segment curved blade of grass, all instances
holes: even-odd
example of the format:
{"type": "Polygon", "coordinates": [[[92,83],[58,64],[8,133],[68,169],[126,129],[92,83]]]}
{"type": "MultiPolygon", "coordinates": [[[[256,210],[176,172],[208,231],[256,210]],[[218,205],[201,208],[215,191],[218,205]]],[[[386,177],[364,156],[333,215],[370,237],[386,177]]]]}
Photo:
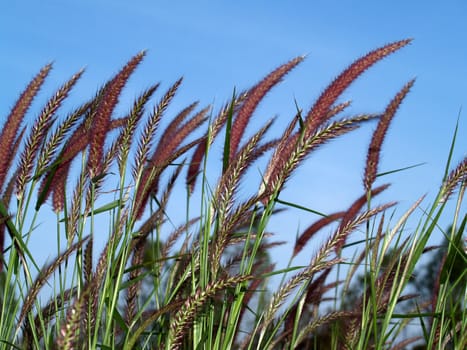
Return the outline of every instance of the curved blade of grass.
{"type": "MultiPolygon", "coordinates": [[[[0,216],[4,218],[4,223],[8,229],[8,230],[12,236],[12,240],[13,240],[17,250],[20,255],[27,255],[30,259],[35,268],[39,271],[40,269],[38,265],[36,264],[34,259],[23,240],[21,235],[16,228],[16,227],[11,219],[7,209],[5,205],[0,198],[0,216]]],[[[14,255],[16,260],[14,263],[15,271],[17,271],[18,263],[18,256],[14,255]]]]}
{"type": "Polygon", "coordinates": [[[451,144],[449,151],[444,174],[443,178],[443,182],[445,181],[448,176],[452,159],[454,149],[456,142],[459,124],[459,121],[461,110],[460,108],[458,115],[452,139],[451,144]]]}
{"type": "Polygon", "coordinates": [[[323,217],[329,216],[328,215],[318,211],[301,206],[297,204],[296,204],[276,198],[274,202],[278,203],[298,209],[306,211],[323,217]]]}
{"type": "Polygon", "coordinates": [[[257,277],[260,279],[266,278],[272,276],[280,274],[285,274],[289,272],[301,269],[308,267],[304,265],[305,266],[298,266],[282,269],[278,270],[263,274],[257,277]]]}
{"type": "Polygon", "coordinates": [[[418,167],[427,164],[427,162],[421,162],[423,163],[419,163],[409,166],[405,167],[383,172],[376,174],[376,177],[379,177],[403,171],[418,167]]]}
{"type": "MultiPolygon", "coordinates": [[[[122,200],[118,199],[116,200],[111,202],[107,204],[93,210],[86,215],[85,216],[89,217],[95,215],[109,211],[110,211],[122,205],[122,200]]],[[[60,219],[59,222],[64,222],[68,219],[64,218],[62,219],[60,219]]],[[[80,218],[84,217],[84,215],[80,215],[80,218]]]]}

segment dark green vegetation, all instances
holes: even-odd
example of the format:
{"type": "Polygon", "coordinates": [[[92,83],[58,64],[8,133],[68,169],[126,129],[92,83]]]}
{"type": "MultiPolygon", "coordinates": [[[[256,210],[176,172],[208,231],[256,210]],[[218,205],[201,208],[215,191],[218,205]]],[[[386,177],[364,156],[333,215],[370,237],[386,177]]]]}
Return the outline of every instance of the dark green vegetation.
{"type": "Polygon", "coordinates": [[[395,203],[372,206],[372,198],[387,189],[388,185],[375,186],[381,148],[390,122],[415,81],[406,83],[388,104],[383,113],[340,117],[350,103],[337,101],[343,92],[370,66],[411,42],[405,39],[374,50],[353,63],[325,89],[308,112],[298,110],[280,136],[271,140],[265,136],[273,121],[269,121],[248,139],[243,135],[260,101],[281,79],[304,59],[300,56],[277,68],[251,89],[235,95],[218,113],[193,103],[172,117],[163,131],[159,125],[182,82],[178,80],[152,105],[153,96],[160,91],[157,83],[141,93],[124,117],[114,117],[114,111],[126,82],[144,57],[144,52],[135,56],[91,98],[63,118],[56,113],[83,72],[76,73],[48,100],[31,125],[23,126],[27,111],[52,67],[47,64],[24,90],[2,126],[0,137],[0,204],[1,286],[0,343],[2,348],[51,349],[311,349],[315,348],[360,349],[398,349],[422,343],[431,348],[466,348],[467,320],[465,307],[466,257],[463,235],[467,218],[459,213],[466,185],[467,157],[454,167],[447,164],[435,202],[425,207],[416,227],[408,233],[404,229],[407,221],[422,204],[423,197],[397,220],[387,214],[395,203]],[[318,231],[333,232],[319,249],[312,249],[309,264],[276,271],[267,251],[280,243],[273,241],[268,221],[276,213],[281,191],[293,172],[320,146],[373,120],[377,123],[368,151],[361,196],[349,208],[320,218],[297,237],[292,257],[304,250],[318,231]],[[428,250],[427,243],[443,213],[453,223],[434,271],[434,293],[412,294],[413,274],[421,257],[428,250]],[[56,224],[40,234],[56,231],[57,246],[65,247],[51,263],[41,267],[29,250],[30,237],[40,232],[39,217],[49,211],[49,202],[57,216],[56,224]],[[262,156],[270,158],[257,189],[240,200],[237,191],[248,169],[262,156]],[[177,228],[165,212],[176,184],[186,189],[186,221],[177,228]],[[223,165],[216,184],[207,181],[209,149],[217,138],[223,145],[223,165]],[[99,255],[94,257],[93,242],[97,235],[109,237],[99,255]],[[194,191],[200,191],[199,210],[194,216],[189,210],[194,191]],[[349,235],[358,229],[366,231],[365,241],[349,242],[349,235]],[[336,270],[347,265],[345,280],[332,280],[336,270]],[[403,332],[409,323],[419,325],[414,337],[403,332]],[[284,276],[279,286],[267,284],[272,275],[284,276]],[[454,200],[458,199],[453,211],[444,213],[447,201],[454,200]],[[104,212],[106,227],[96,223],[104,212]],[[344,254],[358,249],[352,260],[344,254]]]}

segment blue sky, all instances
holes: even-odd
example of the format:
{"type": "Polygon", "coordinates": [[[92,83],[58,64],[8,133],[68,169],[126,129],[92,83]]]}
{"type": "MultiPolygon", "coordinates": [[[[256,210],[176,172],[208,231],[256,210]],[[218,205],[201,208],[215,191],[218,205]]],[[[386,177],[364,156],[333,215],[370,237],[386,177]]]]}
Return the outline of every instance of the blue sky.
{"type": "MultiPolygon", "coordinates": [[[[0,2],[0,120],[4,120],[17,97],[32,76],[46,63],[54,60],[54,69],[29,115],[33,117],[47,96],[65,80],[83,66],[87,71],[62,110],[64,114],[82,100],[89,97],[133,55],[144,48],[149,54],[130,82],[121,101],[121,111],[125,111],[136,95],[153,82],[161,81],[165,89],[181,75],[186,78],[172,107],[172,114],[195,100],[218,107],[231,96],[234,87],[240,90],[251,86],[277,66],[298,55],[307,54],[307,60],[293,71],[265,100],[257,112],[250,133],[265,120],[277,114],[276,135],[295,113],[294,98],[303,109],[309,108],[325,86],[352,61],[370,50],[389,42],[409,37],[414,39],[412,44],[381,62],[363,75],[344,95],[344,99],[353,99],[351,113],[381,112],[392,96],[412,77],[418,80],[397,115],[385,142],[380,170],[386,171],[424,162],[424,166],[387,177],[393,185],[380,200],[400,200],[400,213],[425,192],[434,195],[440,183],[453,131],[461,108],[459,138],[454,158],[455,163],[465,156],[467,121],[467,5],[466,1],[384,1],[195,1],[45,1],[0,2]]],[[[293,177],[282,195],[283,199],[325,212],[344,209],[362,193],[361,181],[366,149],[374,124],[323,148],[306,162],[293,177]]],[[[305,228],[314,218],[308,214],[293,211],[272,222],[280,240],[293,241],[298,230],[305,228]]]]}

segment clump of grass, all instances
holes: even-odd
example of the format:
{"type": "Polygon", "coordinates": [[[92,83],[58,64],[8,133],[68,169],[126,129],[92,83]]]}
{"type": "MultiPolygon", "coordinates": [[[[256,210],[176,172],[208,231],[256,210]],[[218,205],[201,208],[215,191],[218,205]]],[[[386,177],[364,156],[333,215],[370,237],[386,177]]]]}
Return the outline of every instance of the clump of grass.
{"type": "MultiPolygon", "coordinates": [[[[426,209],[415,230],[407,236],[404,227],[417,208],[422,208],[422,197],[395,223],[388,222],[385,214],[397,203],[391,202],[374,206],[371,199],[389,188],[389,184],[376,186],[381,148],[391,122],[415,81],[408,81],[382,112],[340,117],[351,103],[338,101],[344,91],[368,68],[411,42],[403,39],[372,51],[346,68],[321,94],[306,114],[300,108],[278,138],[267,138],[274,120],[267,121],[247,139],[245,134],[256,109],[270,90],[305,59],[301,55],[278,67],[249,90],[235,95],[218,112],[211,106],[200,108],[194,101],[172,117],[163,131],[159,126],[183,81],[179,79],[153,103],[161,84],[155,83],[141,93],[124,116],[115,116],[115,108],[128,80],[146,55],[142,52],[136,55],[90,99],[63,118],[58,117],[61,105],[84,72],[74,74],[47,102],[30,128],[22,126],[29,107],[52,67],[47,64],[26,87],[3,124],[0,135],[0,220],[1,274],[0,347],[35,349],[115,348],[130,349],[300,349],[319,348],[346,349],[401,349],[422,339],[431,348],[461,347],[467,343],[465,300],[465,270],[453,270],[467,261],[462,239],[467,217],[460,213],[466,181],[466,159],[451,168],[452,148],[439,195],[426,209]],[[269,225],[270,218],[282,210],[280,194],[293,172],[319,147],[374,120],[379,121],[370,142],[363,177],[362,195],[348,208],[320,218],[297,236],[289,267],[277,271],[268,250],[283,243],[275,241],[269,225]],[[458,191],[447,248],[430,305],[409,291],[411,281],[448,201],[458,191]],[[57,216],[56,231],[58,256],[49,264],[37,261],[30,249],[30,236],[38,234],[37,220],[49,209],[49,202],[57,216]],[[241,199],[237,192],[256,160],[271,154],[257,190],[241,199]],[[184,172],[187,197],[185,221],[176,226],[168,206],[184,172]],[[211,145],[223,136],[222,168],[214,185],[208,181],[211,145]],[[313,253],[307,266],[294,266],[293,259],[306,251],[315,234],[331,230],[329,238],[313,253]],[[419,336],[402,338],[401,333],[409,322],[420,322],[419,336]],[[352,295],[351,284],[363,269],[363,287],[352,295]],[[349,242],[352,233],[363,227],[367,238],[360,242],[349,242]],[[95,238],[107,234],[107,241],[95,259],[95,238]],[[414,301],[415,311],[400,314],[402,301],[414,301]],[[199,212],[191,211],[195,190],[200,192],[199,212]],[[334,277],[348,263],[350,267],[344,280],[334,277]],[[280,285],[270,285],[269,277],[282,276],[280,285]],[[357,250],[351,261],[346,256],[350,246],[357,250]],[[102,213],[107,214],[107,225],[102,225],[102,213]]],[[[287,203],[291,210],[301,204],[287,203]]]]}

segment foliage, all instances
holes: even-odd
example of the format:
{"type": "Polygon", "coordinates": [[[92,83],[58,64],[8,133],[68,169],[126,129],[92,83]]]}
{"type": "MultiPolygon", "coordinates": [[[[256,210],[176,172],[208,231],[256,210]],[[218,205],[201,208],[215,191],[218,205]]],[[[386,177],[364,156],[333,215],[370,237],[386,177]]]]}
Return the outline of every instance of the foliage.
{"type": "MultiPolygon", "coordinates": [[[[64,117],[58,117],[61,105],[84,72],[80,71],[63,84],[47,102],[29,127],[24,125],[28,109],[52,68],[50,64],[41,69],[22,93],[3,124],[0,135],[0,215],[1,277],[0,346],[5,348],[46,349],[230,349],[299,349],[324,347],[351,349],[386,348],[399,349],[419,340],[399,336],[409,321],[420,321],[421,336],[430,347],[441,348],[447,344],[463,347],[467,341],[464,283],[466,273],[453,268],[467,256],[458,248],[467,218],[460,215],[467,174],[467,158],[451,169],[449,160],[438,197],[425,211],[416,230],[407,236],[403,227],[423,201],[419,200],[395,223],[388,222],[385,212],[396,204],[392,202],[373,207],[371,199],[387,189],[388,185],[374,186],[383,142],[392,119],[414,83],[411,79],[392,99],[383,113],[340,117],[350,102],[338,102],[341,95],[365,70],[410,42],[403,40],[383,46],[358,59],[329,84],[306,114],[299,109],[279,138],[268,139],[266,134],[274,121],[268,121],[249,138],[244,134],[262,98],[305,58],[300,56],[282,65],[246,92],[238,93],[215,114],[211,107],[199,108],[195,102],[171,118],[162,132],[161,123],[183,80],[175,81],[150,108],[151,101],[161,85],[156,83],[140,94],[123,118],[114,116],[121,92],[146,53],[137,54],[89,100],[64,117]],[[362,194],[349,208],[320,218],[298,236],[291,258],[302,252],[317,233],[333,227],[333,232],[312,257],[308,265],[276,270],[267,252],[282,242],[273,242],[268,220],[279,211],[280,193],[296,169],[320,146],[373,120],[378,120],[367,154],[362,194]],[[432,310],[422,308],[403,315],[394,312],[400,301],[417,298],[404,292],[447,203],[458,188],[457,203],[451,217],[453,225],[438,281],[438,293],[432,310]],[[58,253],[56,258],[44,266],[30,252],[30,238],[39,232],[38,221],[49,209],[49,202],[57,216],[55,231],[58,253]],[[173,191],[184,173],[186,189],[186,220],[178,228],[167,214],[173,191]],[[270,155],[258,189],[241,199],[238,191],[248,171],[259,158],[270,155]],[[350,234],[364,225],[367,238],[356,247],[359,254],[352,261],[345,281],[333,280],[334,272],[349,263],[345,256],[350,234]],[[340,308],[335,298],[333,310],[328,310],[331,291],[345,303],[351,281],[360,269],[364,269],[363,289],[351,307],[340,308]],[[223,167],[215,186],[208,181],[210,146],[223,135],[223,167]],[[99,255],[95,256],[95,240],[108,232],[108,238],[99,255]],[[282,282],[277,286],[270,285],[269,278],[282,275],[282,282]],[[197,203],[201,209],[193,216],[190,208],[197,203]],[[107,225],[102,225],[102,212],[107,216],[107,225]]],[[[292,209],[300,204],[287,203],[292,209]]]]}

